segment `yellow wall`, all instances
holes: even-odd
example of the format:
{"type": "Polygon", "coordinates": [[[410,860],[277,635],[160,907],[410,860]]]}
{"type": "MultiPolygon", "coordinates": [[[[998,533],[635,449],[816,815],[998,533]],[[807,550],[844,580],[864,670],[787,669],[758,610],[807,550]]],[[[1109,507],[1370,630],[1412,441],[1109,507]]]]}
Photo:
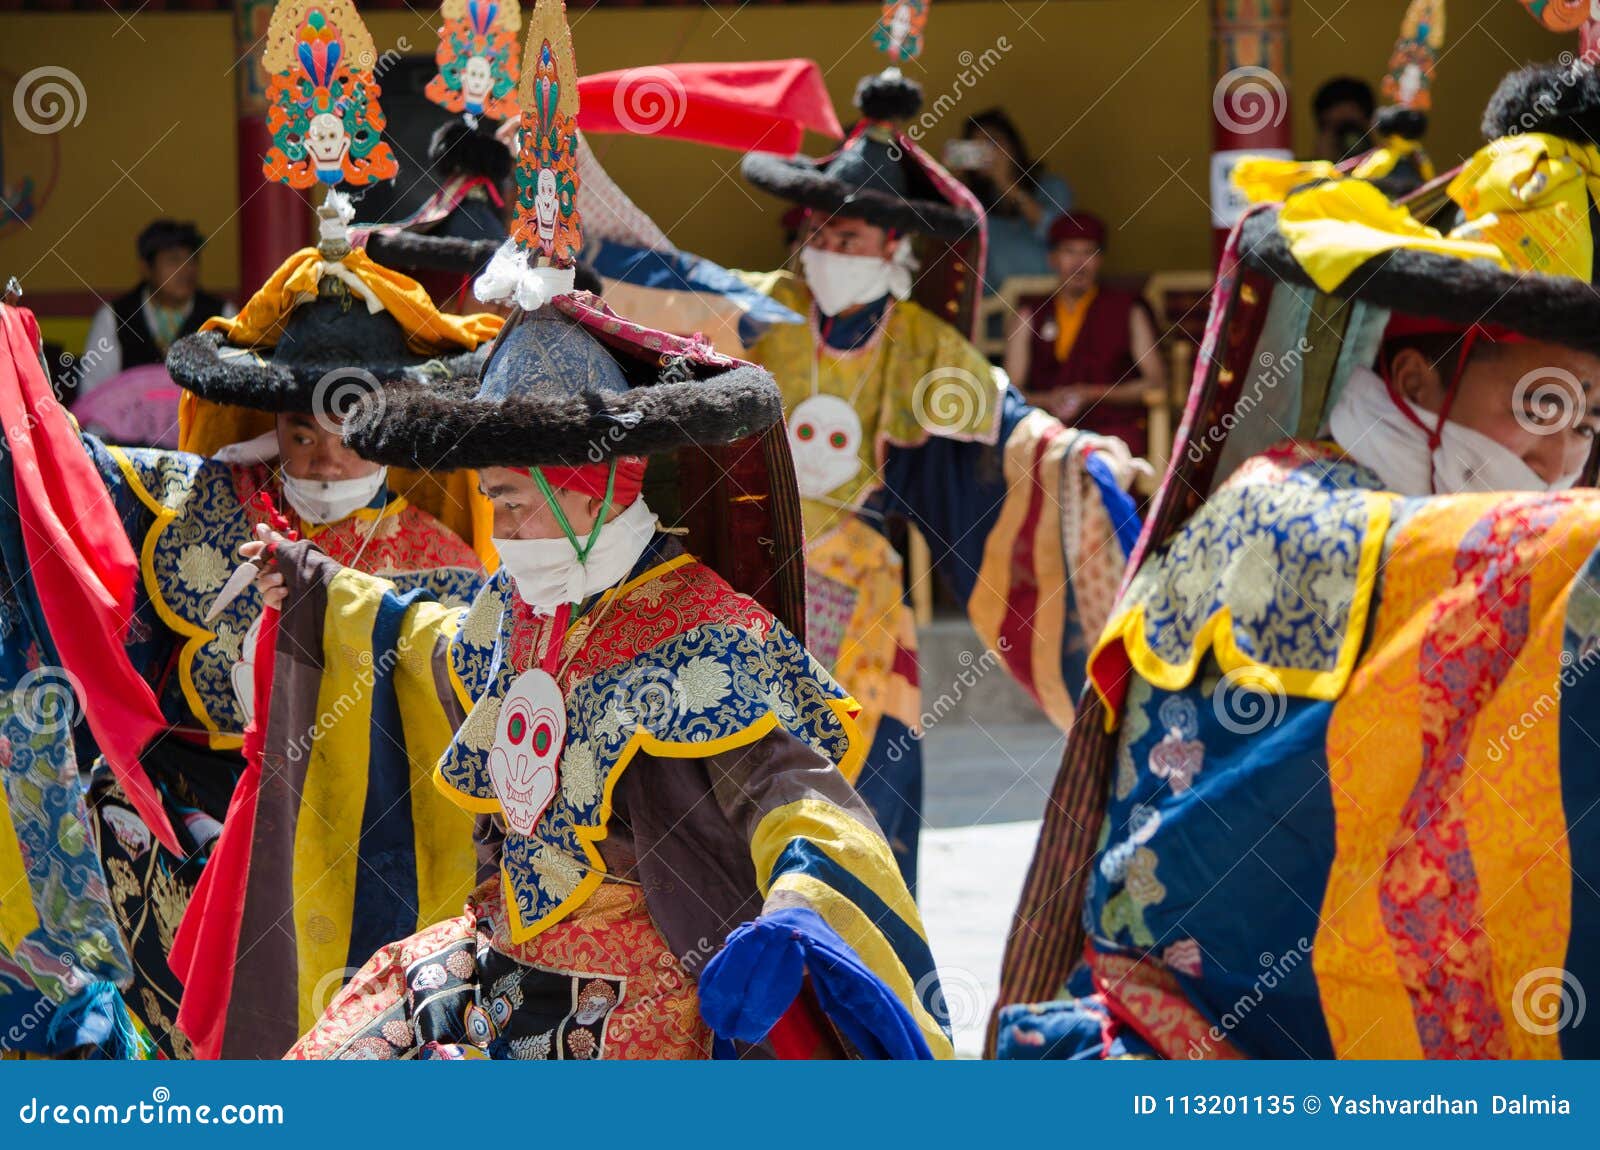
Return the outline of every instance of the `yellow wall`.
{"type": "MultiPolygon", "coordinates": [[[[970,112],[1001,104],[1018,119],[1030,144],[1075,185],[1080,201],[1121,229],[1109,254],[1113,273],[1208,264],[1207,158],[1211,127],[1208,0],[1025,0],[1018,3],[937,1],[918,74],[932,100],[955,85],[963,63],[990,51],[993,64],[924,140],[936,150],[970,112]]],[[[116,15],[6,14],[0,68],[16,75],[45,62],[69,67],[83,79],[89,108],[81,125],[61,133],[63,182],[30,231],[0,241],[0,269],[36,291],[112,291],[134,279],[132,237],[147,219],[162,213],[194,218],[217,239],[207,258],[206,279],[221,288],[236,285],[233,62],[231,18],[227,14],[137,16],[127,28],[116,15]]],[[[856,78],[883,63],[867,39],[877,4],[862,6],[600,9],[574,14],[575,43],[585,72],[675,60],[810,56],[821,63],[845,121],[856,78]]],[[[777,202],[742,185],[733,153],[642,137],[596,138],[610,171],[682,246],[737,266],[771,265],[781,257],[777,202]]],[[[1551,57],[1571,45],[1539,28],[1513,0],[1452,0],[1431,147],[1443,167],[1473,149],[1482,106],[1501,74],[1522,62],[1551,57]]],[[[1379,79],[1404,8],[1403,0],[1349,0],[1345,5],[1294,3],[1291,52],[1296,140],[1310,141],[1309,97],[1317,81],[1339,71],[1379,79]],[[1325,26],[1314,9],[1337,15],[1325,26]]],[[[374,12],[368,17],[380,53],[406,42],[412,52],[432,51],[431,13],[425,19],[408,12],[374,12]]],[[[17,126],[6,125],[9,164],[17,126]]]]}
{"type": "Polygon", "coordinates": [[[0,17],[0,70],[6,73],[4,101],[7,182],[45,157],[45,140],[30,139],[12,118],[14,78],[44,64],[67,68],[81,80],[85,97],[82,121],[47,138],[60,144],[60,181],[29,229],[0,238],[0,275],[18,275],[27,291],[119,293],[138,280],[134,238],[146,222],[161,215],[192,219],[215,240],[205,256],[204,277],[211,284],[230,287],[238,280],[238,238],[232,222],[237,207],[234,90],[228,70],[234,61],[232,19],[226,14],[140,15],[124,26],[119,16],[107,14],[6,14],[0,17]]]}

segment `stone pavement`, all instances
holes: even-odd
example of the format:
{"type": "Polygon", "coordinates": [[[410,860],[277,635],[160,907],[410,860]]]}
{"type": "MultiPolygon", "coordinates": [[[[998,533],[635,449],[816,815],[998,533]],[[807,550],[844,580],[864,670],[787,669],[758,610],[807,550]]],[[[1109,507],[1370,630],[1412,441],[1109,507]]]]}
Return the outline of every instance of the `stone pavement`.
{"type": "Polygon", "coordinates": [[[972,719],[948,717],[929,731],[923,744],[927,766],[925,804],[927,823],[923,832],[919,880],[919,902],[940,975],[958,1056],[980,1057],[987,1018],[997,992],[1000,960],[1006,934],[1036,842],[1043,810],[1065,740],[1055,728],[1042,722],[981,725],[972,719]]]}

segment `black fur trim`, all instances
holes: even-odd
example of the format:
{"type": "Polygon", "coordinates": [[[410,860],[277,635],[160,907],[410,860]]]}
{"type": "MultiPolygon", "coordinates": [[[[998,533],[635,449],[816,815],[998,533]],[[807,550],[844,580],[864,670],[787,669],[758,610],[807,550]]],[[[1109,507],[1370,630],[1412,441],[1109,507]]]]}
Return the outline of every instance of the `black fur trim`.
{"type": "Polygon", "coordinates": [[[649,455],[693,444],[712,445],[739,441],[781,422],[782,400],[772,376],[762,369],[744,364],[706,380],[654,384],[611,395],[521,396],[499,401],[478,398],[476,377],[464,377],[442,387],[401,385],[364,400],[346,424],[345,442],[368,460],[395,466],[447,470],[501,466],[581,465],[623,455],[649,455]]]}
{"type": "MultiPolygon", "coordinates": [[[[1530,338],[1600,355],[1600,289],[1574,277],[1505,272],[1486,260],[1467,261],[1430,252],[1400,249],[1377,255],[1352,272],[1332,295],[1358,299],[1407,314],[1432,317],[1464,325],[1480,322],[1504,326],[1530,338]]],[[[1239,243],[1244,262],[1284,281],[1306,287],[1315,287],[1277,228],[1278,209],[1268,207],[1252,213],[1242,222],[1239,243]]]]}
{"type": "Polygon", "coordinates": [[[582,260],[574,260],[574,286],[576,291],[589,293],[597,297],[603,296],[604,282],[602,278],[590,264],[582,260]]]}
{"type": "Polygon", "coordinates": [[[902,232],[932,235],[953,242],[960,240],[979,223],[976,216],[941,200],[892,197],[879,192],[853,189],[821,173],[815,162],[805,157],[787,159],[760,153],[748,153],[742,161],[742,173],[749,182],[764,191],[829,214],[864,220],[870,224],[902,232]]]}
{"type": "Polygon", "coordinates": [[[1428,129],[1428,116],[1426,112],[1405,106],[1392,105],[1380,108],[1375,114],[1373,122],[1373,134],[1379,136],[1391,135],[1414,141],[1423,139],[1428,129]]]}
{"type": "Polygon", "coordinates": [[[379,263],[389,267],[408,270],[426,270],[470,274],[485,265],[501,245],[501,241],[430,235],[401,228],[386,228],[372,232],[366,243],[367,254],[379,263]]]}
{"type": "Polygon", "coordinates": [[[1501,82],[1487,105],[1481,127],[1485,138],[1489,140],[1532,132],[1546,133],[1584,144],[1600,141],[1600,76],[1594,68],[1575,62],[1568,66],[1552,63],[1533,65],[1507,75],[1501,82]]]}
{"type": "Polygon", "coordinates": [[[510,151],[490,133],[469,127],[460,118],[453,118],[438,128],[430,139],[428,158],[432,171],[442,178],[458,175],[486,177],[498,183],[504,183],[512,173],[513,161],[510,151]]]}
{"type": "Polygon", "coordinates": [[[868,120],[902,122],[908,121],[918,114],[924,104],[921,86],[894,67],[862,78],[856,86],[853,103],[868,120]]]}
{"type": "Polygon", "coordinates": [[[232,347],[220,332],[205,332],[182,338],[171,346],[165,364],[174,381],[205,399],[268,411],[311,411],[335,392],[345,396],[351,387],[360,388],[368,376],[382,385],[441,381],[463,375],[474,375],[490,347],[429,360],[351,362],[335,360],[299,363],[291,367],[272,362],[273,348],[257,350],[232,347]],[[321,382],[324,394],[317,394],[321,382]]]}

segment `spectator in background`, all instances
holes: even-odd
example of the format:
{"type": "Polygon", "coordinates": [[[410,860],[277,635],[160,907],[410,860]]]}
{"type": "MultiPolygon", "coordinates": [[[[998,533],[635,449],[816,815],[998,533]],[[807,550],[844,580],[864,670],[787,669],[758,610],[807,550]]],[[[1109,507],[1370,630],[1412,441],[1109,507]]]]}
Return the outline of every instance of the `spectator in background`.
{"type": "Polygon", "coordinates": [[[196,332],[204,321],[214,315],[234,315],[234,308],[220,298],[199,289],[199,254],[204,241],[193,222],[157,218],[138,235],[137,251],[142,281],[132,291],[100,307],[91,323],[85,349],[78,363],[77,393],[80,398],[126,369],[164,361],[168,347],[178,338],[196,332]]]}
{"type": "Polygon", "coordinates": [[[1134,293],[1104,286],[1099,281],[1106,235],[1104,222],[1082,211],[1058,216],[1049,230],[1049,261],[1061,285],[1045,300],[1024,301],[1008,332],[1005,368],[1031,403],[1048,411],[1066,424],[1122,439],[1137,457],[1148,454],[1146,391],[1155,387],[1165,394],[1166,371],[1158,351],[1153,319],[1143,300],[1134,293]]]}
{"type": "Polygon", "coordinates": [[[1375,97],[1371,86],[1358,78],[1342,76],[1329,79],[1317,89],[1312,103],[1317,131],[1317,152],[1314,158],[1336,163],[1356,155],[1370,146],[1367,141],[1375,110],[1375,97]]]}
{"type": "Polygon", "coordinates": [[[1050,275],[1047,238],[1052,221],[1072,207],[1072,193],[1065,180],[1034,163],[1013,121],[999,108],[979,112],[967,121],[961,139],[946,146],[946,163],[978,197],[988,215],[988,252],[985,271],[985,294],[993,294],[1008,277],[1050,275]]]}

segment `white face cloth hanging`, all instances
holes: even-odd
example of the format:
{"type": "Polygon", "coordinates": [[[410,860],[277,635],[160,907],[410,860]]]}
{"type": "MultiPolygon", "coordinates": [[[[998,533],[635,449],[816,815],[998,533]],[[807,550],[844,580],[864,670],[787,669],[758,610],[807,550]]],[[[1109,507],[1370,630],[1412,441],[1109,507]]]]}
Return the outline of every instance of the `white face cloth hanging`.
{"type": "Polygon", "coordinates": [[[492,539],[500,558],[515,584],[519,597],[539,615],[550,615],[562,604],[577,603],[620,582],[644,553],[655,533],[658,519],[641,497],[605,526],[585,558],[580,559],[570,541],[563,536],[541,539],[492,539]]]}
{"type": "Polygon", "coordinates": [[[285,473],[282,477],[283,493],[288,503],[304,521],[316,524],[335,523],[371,503],[386,483],[387,467],[381,467],[372,474],[351,479],[332,481],[301,480],[285,473]]]}
{"type": "MultiPolygon", "coordinates": [[[[1369,368],[1356,367],[1328,418],[1329,430],[1336,442],[1356,461],[1376,473],[1387,488],[1403,495],[1454,494],[1475,492],[1563,490],[1572,487],[1581,476],[1581,470],[1547,484],[1525,461],[1494,439],[1454,421],[1445,420],[1439,428],[1438,450],[1430,451],[1428,433],[1401,410],[1381,377],[1369,368]]],[[[1438,419],[1427,412],[1419,412],[1421,419],[1438,419]]]]}

